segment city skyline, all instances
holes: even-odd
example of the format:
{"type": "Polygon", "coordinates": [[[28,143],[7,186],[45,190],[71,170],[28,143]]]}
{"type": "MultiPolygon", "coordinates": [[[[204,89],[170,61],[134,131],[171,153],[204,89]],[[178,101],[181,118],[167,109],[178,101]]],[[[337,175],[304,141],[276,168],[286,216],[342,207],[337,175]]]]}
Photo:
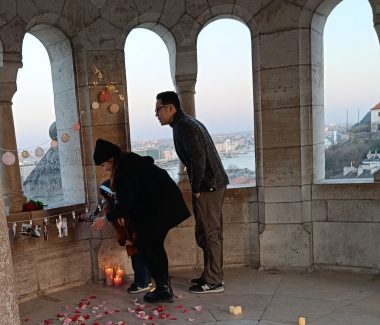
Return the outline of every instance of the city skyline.
{"type": "MultiPolygon", "coordinates": [[[[371,9],[367,0],[345,0],[333,10],[326,23],[324,36],[325,52],[325,123],[346,122],[346,110],[349,109],[349,123],[357,122],[357,110],[360,109],[360,120],[368,110],[380,101],[378,89],[376,85],[380,84],[380,56],[379,43],[374,29],[371,9]],[[358,19],[351,19],[353,11],[358,19]],[[342,50],[345,54],[342,60],[342,50]]],[[[252,55],[250,39],[250,32],[244,24],[230,19],[223,19],[210,23],[201,31],[198,41],[198,74],[195,99],[197,114],[197,118],[204,122],[213,134],[224,132],[249,131],[253,129],[253,98],[251,69],[252,55]]],[[[155,96],[157,92],[174,89],[170,74],[168,52],[164,43],[157,35],[150,31],[142,29],[134,29],[127,38],[125,48],[128,97],[131,131],[131,141],[146,139],[164,139],[171,138],[171,128],[160,126],[154,115],[155,96]]],[[[32,147],[49,140],[48,127],[55,120],[50,68],[48,56],[42,44],[31,35],[27,35],[24,40],[23,55],[24,68],[20,69],[18,75],[18,89],[13,100],[14,104],[13,108],[18,148],[32,147]],[[35,65],[35,57],[46,64],[35,65]],[[46,130],[39,126],[46,125],[46,130]]]]}

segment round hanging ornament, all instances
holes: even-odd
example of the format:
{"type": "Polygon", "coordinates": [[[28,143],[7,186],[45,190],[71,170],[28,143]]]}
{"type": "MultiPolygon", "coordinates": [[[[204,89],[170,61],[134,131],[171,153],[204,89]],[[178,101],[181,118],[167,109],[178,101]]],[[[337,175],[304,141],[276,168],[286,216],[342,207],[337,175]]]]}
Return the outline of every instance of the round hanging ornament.
{"type": "Polygon", "coordinates": [[[109,101],[111,97],[110,93],[106,90],[104,90],[100,92],[98,98],[100,103],[104,103],[109,101]]]}
{"type": "Polygon", "coordinates": [[[78,123],[76,123],[73,125],[73,129],[76,131],[79,131],[81,127],[82,126],[78,123]]]}
{"type": "Polygon", "coordinates": [[[69,141],[70,137],[67,133],[63,133],[61,136],[61,141],[65,143],[69,141]]]}
{"type": "Polygon", "coordinates": [[[9,166],[14,164],[16,160],[16,158],[14,154],[12,152],[9,151],[5,152],[2,156],[2,161],[4,164],[9,166]]]}
{"type": "Polygon", "coordinates": [[[97,110],[98,109],[100,105],[99,106],[99,102],[95,101],[94,101],[91,106],[92,106],[92,109],[97,110]]]}
{"type": "Polygon", "coordinates": [[[50,144],[50,146],[52,149],[56,149],[58,146],[58,142],[56,140],[52,140],[50,144]]]}
{"type": "Polygon", "coordinates": [[[119,110],[119,105],[117,104],[111,104],[109,107],[109,111],[114,114],[118,112],[119,110]]]}
{"type": "Polygon", "coordinates": [[[41,147],[37,147],[34,152],[35,156],[38,157],[42,157],[44,154],[44,149],[41,147]]]}
{"type": "Polygon", "coordinates": [[[29,152],[27,150],[23,150],[21,154],[22,158],[26,158],[25,159],[29,157],[29,152]]]}

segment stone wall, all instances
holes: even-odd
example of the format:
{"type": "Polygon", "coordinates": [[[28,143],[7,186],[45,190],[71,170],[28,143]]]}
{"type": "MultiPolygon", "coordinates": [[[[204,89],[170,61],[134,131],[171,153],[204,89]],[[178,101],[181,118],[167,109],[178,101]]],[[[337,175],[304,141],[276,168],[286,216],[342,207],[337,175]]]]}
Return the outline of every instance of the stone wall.
{"type": "Polygon", "coordinates": [[[378,273],[380,269],[380,238],[379,234],[380,228],[380,184],[352,184],[326,185],[320,184],[313,186],[313,201],[312,208],[313,230],[313,263],[319,267],[358,270],[378,273]]]}
{"type": "Polygon", "coordinates": [[[58,209],[62,216],[67,218],[68,226],[68,237],[58,238],[58,231],[56,225],[56,217],[49,217],[56,215],[58,210],[25,212],[14,214],[8,217],[8,222],[9,234],[11,245],[15,283],[17,294],[20,301],[35,297],[37,295],[41,296],[49,292],[83,284],[92,281],[93,276],[92,263],[91,257],[93,253],[91,237],[88,223],[79,223],[71,217],[71,211],[77,207],[67,207],[58,209]],[[25,220],[33,220],[33,225],[42,225],[44,216],[48,218],[48,240],[44,240],[43,231],[40,238],[24,235],[20,233],[22,223],[30,223],[25,220]],[[13,238],[12,226],[13,221],[17,222],[17,233],[16,238],[13,238]]]}

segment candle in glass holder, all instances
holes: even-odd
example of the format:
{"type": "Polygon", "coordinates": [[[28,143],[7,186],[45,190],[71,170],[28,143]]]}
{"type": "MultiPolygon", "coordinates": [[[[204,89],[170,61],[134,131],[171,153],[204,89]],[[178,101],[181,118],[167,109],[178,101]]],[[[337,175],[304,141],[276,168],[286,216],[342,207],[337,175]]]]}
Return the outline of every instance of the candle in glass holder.
{"type": "Polygon", "coordinates": [[[104,271],[105,273],[105,277],[106,285],[111,286],[113,285],[113,268],[111,266],[107,266],[104,271]]]}
{"type": "Polygon", "coordinates": [[[114,285],[117,289],[118,288],[122,286],[122,278],[119,276],[117,274],[113,280],[114,285]]]}

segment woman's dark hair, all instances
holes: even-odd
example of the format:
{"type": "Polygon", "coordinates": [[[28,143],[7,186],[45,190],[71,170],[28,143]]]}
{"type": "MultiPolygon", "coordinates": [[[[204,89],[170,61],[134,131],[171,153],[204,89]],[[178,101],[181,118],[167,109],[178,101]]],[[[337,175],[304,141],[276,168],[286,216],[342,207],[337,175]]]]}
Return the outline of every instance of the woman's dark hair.
{"type": "Polygon", "coordinates": [[[161,103],[164,105],[173,104],[177,110],[181,110],[181,107],[179,99],[177,94],[173,91],[167,91],[157,94],[156,98],[157,100],[161,100],[161,103]]]}

